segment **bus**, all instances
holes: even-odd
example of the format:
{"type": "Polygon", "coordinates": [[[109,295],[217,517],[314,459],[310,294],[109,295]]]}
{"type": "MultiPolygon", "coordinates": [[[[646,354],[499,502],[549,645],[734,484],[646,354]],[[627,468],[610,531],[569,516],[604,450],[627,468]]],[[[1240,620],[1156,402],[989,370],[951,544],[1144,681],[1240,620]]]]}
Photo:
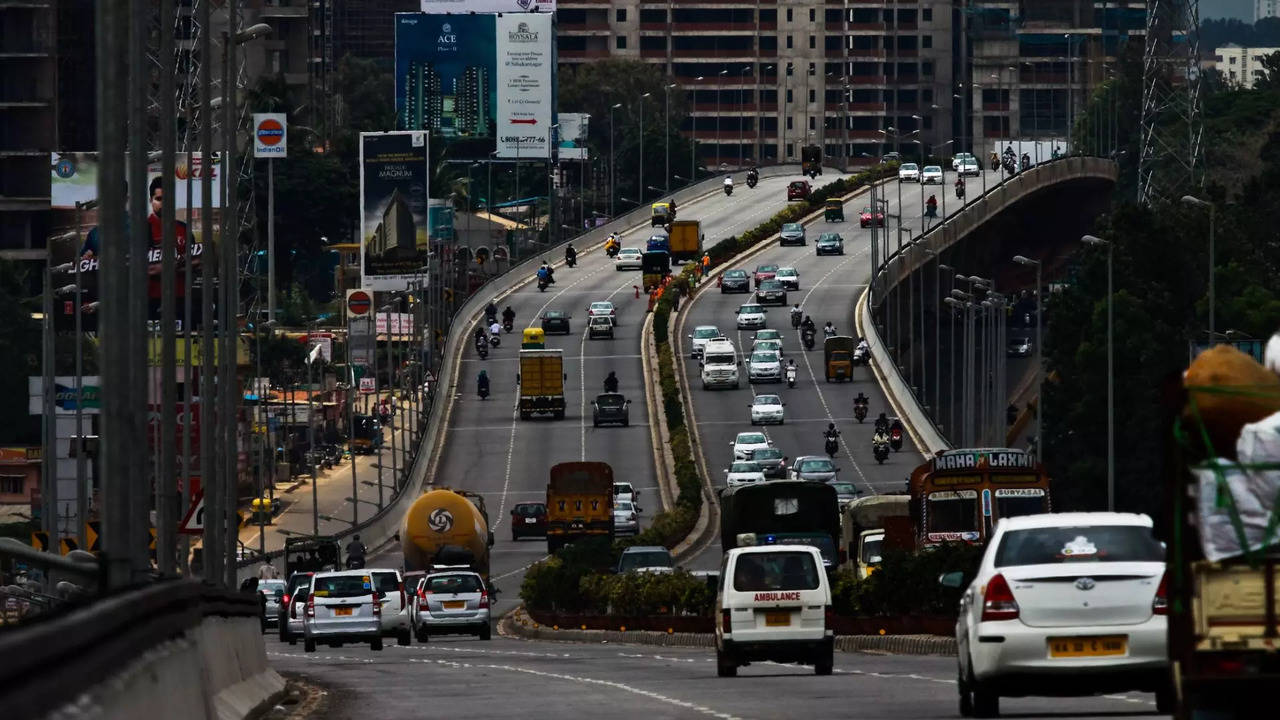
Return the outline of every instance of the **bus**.
{"type": "Polygon", "coordinates": [[[956,541],[983,544],[1000,518],[1051,512],[1050,480],[1042,464],[1026,451],[1012,448],[971,448],[940,451],[932,458],[914,469],[909,480],[910,511],[917,547],[956,541]]]}

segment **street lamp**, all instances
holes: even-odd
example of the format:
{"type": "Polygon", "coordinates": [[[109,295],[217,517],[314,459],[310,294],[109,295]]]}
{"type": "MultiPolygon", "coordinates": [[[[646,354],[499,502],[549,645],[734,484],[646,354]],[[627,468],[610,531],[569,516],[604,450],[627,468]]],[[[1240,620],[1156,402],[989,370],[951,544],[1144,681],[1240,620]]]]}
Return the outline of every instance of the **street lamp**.
{"type": "Polygon", "coordinates": [[[1084,235],[1080,241],[1092,246],[1105,246],[1107,250],[1107,411],[1108,415],[1107,432],[1107,455],[1108,459],[1107,480],[1108,511],[1115,511],[1114,495],[1115,483],[1114,410],[1114,345],[1113,322],[1113,243],[1091,235],[1084,235]]]}
{"type": "MultiPolygon", "coordinates": [[[[690,185],[696,180],[696,159],[697,155],[696,126],[696,117],[692,114],[696,110],[697,100],[697,91],[694,89],[692,106],[690,110],[691,124],[691,134],[690,138],[691,142],[690,173],[690,185]]],[[[697,76],[694,82],[700,82],[704,80],[704,76],[697,76]]]]}
{"type": "Polygon", "coordinates": [[[727,74],[729,70],[725,69],[718,73],[719,79],[716,89],[716,134],[715,132],[716,148],[715,156],[716,162],[718,168],[721,152],[720,123],[721,112],[720,111],[724,78],[727,74]]]}
{"type": "Polygon", "coordinates": [[[1200,207],[1208,207],[1209,211],[1209,293],[1208,326],[1211,347],[1215,342],[1215,225],[1215,206],[1212,202],[1206,201],[1190,195],[1181,196],[1181,202],[1200,207]]]}
{"type": "Polygon", "coordinates": [[[670,96],[669,91],[677,86],[676,82],[664,86],[664,110],[665,118],[664,125],[665,165],[664,180],[665,194],[670,195],[670,181],[671,177],[670,166],[670,154],[669,103],[670,96]]]}
{"type": "Polygon", "coordinates": [[[738,169],[741,170],[743,166],[744,125],[745,107],[745,91],[746,77],[747,73],[751,71],[751,66],[743,66],[741,81],[739,85],[739,111],[738,115],[739,133],[739,162],[738,169]]]}
{"type": "Polygon", "coordinates": [[[614,217],[614,200],[616,192],[616,179],[614,145],[614,111],[622,106],[621,102],[611,105],[609,114],[610,122],[610,154],[609,169],[610,177],[609,181],[610,191],[610,218],[614,217]]]}
{"type": "Polygon", "coordinates": [[[557,122],[547,127],[548,155],[547,198],[548,202],[547,225],[547,238],[549,243],[555,244],[556,240],[557,230],[554,225],[554,209],[557,203],[554,194],[554,177],[557,171],[553,137],[560,126],[557,122]]]}
{"type": "Polygon", "coordinates": [[[639,114],[639,153],[638,192],[639,197],[643,202],[644,188],[644,177],[643,173],[644,167],[644,99],[652,94],[647,92],[641,95],[638,102],[639,114]]]}
{"type": "Polygon", "coordinates": [[[1013,258],[1014,263],[1035,268],[1036,276],[1036,346],[1035,358],[1036,372],[1039,379],[1037,397],[1038,397],[1036,443],[1036,449],[1037,459],[1043,463],[1043,430],[1044,408],[1042,353],[1042,262],[1018,255],[1013,258]]]}

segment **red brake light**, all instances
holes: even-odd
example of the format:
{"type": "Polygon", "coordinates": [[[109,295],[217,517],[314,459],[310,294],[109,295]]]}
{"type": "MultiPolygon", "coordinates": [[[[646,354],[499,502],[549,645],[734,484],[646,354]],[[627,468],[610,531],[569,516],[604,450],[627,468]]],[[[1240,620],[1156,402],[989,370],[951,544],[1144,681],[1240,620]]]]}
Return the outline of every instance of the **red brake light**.
{"type": "Polygon", "coordinates": [[[1167,579],[1167,570],[1162,576],[1152,603],[1152,610],[1154,615],[1167,615],[1169,607],[1168,604],[1167,579]]]}
{"type": "Polygon", "coordinates": [[[984,597],[983,610],[981,620],[986,621],[1011,620],[1019,618],[1019,608],[1008,584],[1002,574],[997,574],[988,581],[984,597]]]}
{"type": "Polygon", "coordinates": [[[287,594],[282,597],[282,603],[286,605],[287,606],[290,602],[291,596],[287,594]]]}
{"type": "Polygon", "coordinates": [[[306,611],[306,617],[311,618],[315,618],[315,614],[314,597],[309,595],[307,602],[306,611]]]}
{"type": "Polygon", "coordinates": [[[398,585],[398,588],[400,596],[400,607],[404,609],[406,602],[406,596],[404,583],[400,582],[398,585]]]}
{"type": "Polygon", "coordinates": [[[721,621],[722,621],[722,632],[726,634],[731,634],[731,613],[730,609],[723,609],[721,621]]]}
{"type": "Polygon", "coordinates": [[[479,600],[479,609],[488,609],[490,606],[490,600],[487,591],[482,591],[481,596],[479,600]]]}
{"type": "Polygon", "coordinates": [[[382,603],[377,590],[375,589],[372,594],[373,615],[380,616],[382,612],[382,603]]]}

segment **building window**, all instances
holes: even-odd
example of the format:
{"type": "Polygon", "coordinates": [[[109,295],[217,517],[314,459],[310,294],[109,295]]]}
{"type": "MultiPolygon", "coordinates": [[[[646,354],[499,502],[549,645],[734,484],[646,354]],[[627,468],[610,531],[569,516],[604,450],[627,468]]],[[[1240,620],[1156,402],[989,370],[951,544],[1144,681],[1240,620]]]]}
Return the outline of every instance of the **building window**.
{"type": "MultiPolygon", "coordinates": [[[[787,116],[786,121],[786,130],[793,130],[793,119],[791,116],[787,116]]],[[[790,154],[790,151],[787,152],[790,154]]]]}
{"type": "Polygon", "coordinates": [[[933,63],[926,61],[921,64],[921,71],[922,75],[927,76],[933,76],[933,63]]]}
{"type": "Polygon", "coordinates": [[[793,157],[793,143],[787,143],[785,147],[786,147],[786,154],[787,158],[793,157]]]}
{"type": "Polygon", "coordinates": [[[793,20],[793,10],[789,7],[786,12],[786,22],[791,23],[793,20]]]}
{"type": "Polygon", "coordinates": [[[932,48],[932,38],[929,34],[921,37],[921,48],[928,49],[932,48]]]}
{"type": "Polygon", "coordinates": [[[811,62],[809,64],[808,75],[812,76],[816,75],[816,64],[811,62]]]}
{"type": "Polygon", "coordinates": [[[926,8],[922,10],[922,22],[932,22],[932,8],[926,8]]]}
{"type": "Polygon", "coordinates": [[[816,118],[812,116],[808,117],[809,125],[808,130],[816,130],[816,118]]]}
{"type": "Polygon", "coordinates": [[[616,36],[616,49],[622,50],[627,48],[627,39],[625,35],[616,36]]]}
{"type": "Polygon", "coordinates": [[[787,49],[793,49],[793,37],[789,34],[786,39],[786,45],[787,49]]]}
{"type": "Polygon", "coordinates": [[[810,88],[809,93],[808,103],[816,103],[816,91],[810,88]]]}
{"type": "Polygon", "coordinates": [[[809,35],[809,49],[816,49],[816,36],[812,35],[809,35]]]}
{"type": "Polygon", "coordinates": [[[816,22],[816,9],[809,9],[809,22],[816,22]]]}
{"type": "Polygon", "coordinates": [[[616,17],[616,22],[621,23],[626,22],[627,16],[627,12],[625,8],[619,8],[616,11],[615,19],[616,17]]]}
{"type": "Polygon", "coordinates": [[[793,90],[789,88],[786,91],[786,103],[793,103],[793,90]]]}
{"type": "Polygon", "coordinates": [[[22,494],[24,490],[24,476],[0,476],[0,494],[22,494]]]}
{"type": "Polygon", "coordinates": [[[1229,64],[1233,65],[1236,64],[1236,59],[1238,59],[1234,56],[1231,56],[1229,60],[1229,64]]]}

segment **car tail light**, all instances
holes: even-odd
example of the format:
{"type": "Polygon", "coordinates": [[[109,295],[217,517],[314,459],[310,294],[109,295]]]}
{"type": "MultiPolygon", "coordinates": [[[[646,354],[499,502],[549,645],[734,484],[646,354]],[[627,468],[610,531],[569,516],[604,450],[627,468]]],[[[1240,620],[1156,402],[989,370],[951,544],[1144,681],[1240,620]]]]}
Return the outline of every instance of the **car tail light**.
{"type": "Polygon", "coordinates": [[[307,618],[315,618],[315,612],[314,597],[309,597],[307,603],[306,610],[306,614],[305,612],[307,618]]]}
{"type": "Polygon", "coordinates": [[[281,602],[287,606],[290,602],[291,598],[291,596],[286,594],[282,598],[281,602]]]}
{"type": "Polygon", "coordinates": [[[373,611],[373,615],[381,617],[382,611],[382,604],[376,590],[372,595],[373,603],[372,601],[373,611]]]}
{"type": "Polygon", "coordinates": [[[482,591],[479,601],[478,606],[481,609],[488,609],[490,606],[490,601],[488,593],[484,591],[482,591]]]}
{"type": "Polygon", "coordinates": [[[731,634],[731,613],[730,609],[722,609],[722,632],[726,634],[731,634]]]}
{"type": "Polygon", "coordinates": [[[1152,610],[1154,615],[1167,615],[1169,608],[1168,603],[1167,580],[1167,570],[1162,576],[1152,603],[1152,610]]]}
{"type": "Polygon", "coordinates": [[[1002,574],[997,574],[988,581],[984,597],[983,610],[981,620],[986,621],[1011,620],[1019,618],[1019,608],[1008,584],[1002,574]]]}
{"type": "Polygon", "coordinates": [[[406,602],[406,595],[404,583],[400,582],[398,586],[399,593],[400,599],[400,607],[404,609],[406,602]]]}
{"type": "Polygon", "coordinates": [[[834,627],[834,622],[835,614],[831,605],[826,605],[824,608],[824,621],[826,630],[834,627]]]}

